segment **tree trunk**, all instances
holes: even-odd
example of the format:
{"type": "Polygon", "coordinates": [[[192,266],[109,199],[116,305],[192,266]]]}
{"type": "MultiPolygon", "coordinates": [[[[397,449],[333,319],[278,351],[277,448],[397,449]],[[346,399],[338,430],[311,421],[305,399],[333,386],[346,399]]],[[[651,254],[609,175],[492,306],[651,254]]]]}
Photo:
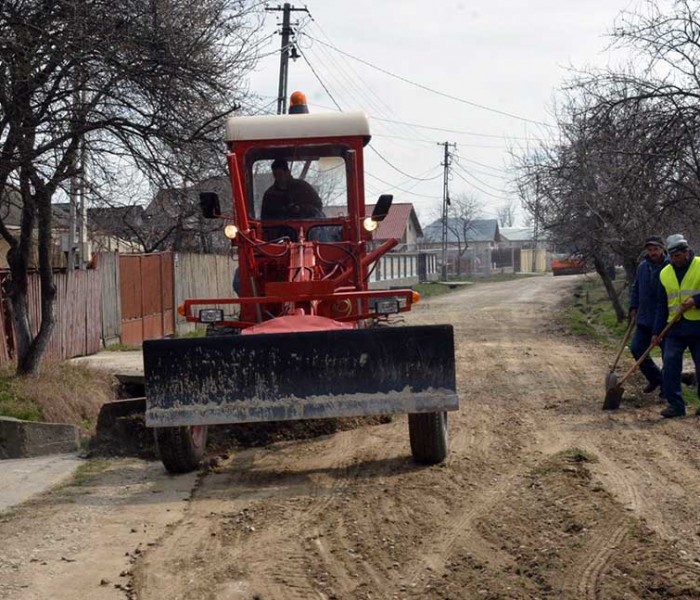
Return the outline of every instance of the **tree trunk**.
{"type": "Polygon", "coordinates": [[[593,256],[595,270],[601,278],[616,315],[618,323],[624,321],[626,317],[626,314],[622,306],[618,295],[609,274],[608,269],[602,259],[597,255],[593,256]]]}
{"type": "Polygon", "coordinates": [[[10,256],[11,279],[10,294],[11,317],[15,334],[17,365],[17,375],[33,375],[37,374],[54,328],[53,300],[55,296],[51,260],[51,209],[50,200],[46,192],[37,190],[34,200],[39,200],[38,219],[38,245],[41,304],[40,326],[37,335],[33,335],[30,323],[28,303],[28,270],[32,244],[31,239],[31,232],[33,228],[35,203],[25,200],[22,221],[22,234],[19,249],[10,256]],[[25,228],[30,232],[25,235],[25,228]]]}

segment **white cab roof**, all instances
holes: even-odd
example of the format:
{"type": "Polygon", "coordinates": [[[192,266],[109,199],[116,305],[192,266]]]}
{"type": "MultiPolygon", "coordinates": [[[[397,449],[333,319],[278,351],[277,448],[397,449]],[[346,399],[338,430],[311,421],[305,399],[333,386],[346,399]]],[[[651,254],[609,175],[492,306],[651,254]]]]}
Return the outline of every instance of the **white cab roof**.
{"type": "Polygon", "coordinates": [[[226,141],[272,140],[279,139],[314,138],[358,135],[359,136],[369,136],[369,123],[366,114],[362,112],[350,112],[348,113],[331,113],[235,117],[228,118],[226,129],[226,141]]]}

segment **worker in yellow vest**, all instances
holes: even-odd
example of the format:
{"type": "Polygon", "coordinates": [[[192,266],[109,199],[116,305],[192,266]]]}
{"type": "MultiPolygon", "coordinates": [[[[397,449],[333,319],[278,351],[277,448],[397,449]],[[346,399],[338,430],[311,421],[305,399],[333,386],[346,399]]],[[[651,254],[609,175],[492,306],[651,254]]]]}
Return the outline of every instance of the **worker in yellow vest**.
{"type": "MultiPolygon", "coordinates": [[[[686,406],[681,394],[682,363],[685,350],[689,349],[695,365],[696,376],[700,370],[700,257],[696,257],[682,233],[667,237],[666,246],[670,259],[670,264],[663,268],[659,275],[660,287],[653,331],[653,341],[658,341],[658,335],[665,326],[680,310],[683,314],[681,318],[668,332],[664,340],[663,393],[669,405],[659,413],[665,418],[672,418],[686,415],[686,406]]],[[[700,409],[695,413],[700,414],[700,409]]]]}

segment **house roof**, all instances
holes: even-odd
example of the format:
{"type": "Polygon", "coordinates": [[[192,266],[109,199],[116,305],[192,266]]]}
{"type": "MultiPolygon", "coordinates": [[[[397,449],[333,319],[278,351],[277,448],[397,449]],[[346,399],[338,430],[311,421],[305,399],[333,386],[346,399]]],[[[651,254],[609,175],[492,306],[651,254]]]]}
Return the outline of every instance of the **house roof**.
{"type": "MultiPolygon", "coordinates": [[[[496,242],[500,241],[500,236],[498,222],[496,219],[475,219],[470,224],[463,241],[470,242],[496,242]]],[[[424,238],[426,242],[433,243],[441,242],[442,238],[442,221],[439,219],[424,228],[424,238]]],[[[454,231],[459,229],[460,220],[457,218],[448,218],[448,224],[447,239],[448,243],[454,243],[458,241],[457,236],[454,231]]]]}
{"type": "MultiPolygon", "coordinates": [[[[423,232],[416,214],[412,203],[392,203],[392,204],[384,220],[379,223],[379,227],[373,232],[372,239],[376,241],[394,238],[401,240],[405,234],[409,221],[413,220],[417,236],[422,236],[423,232]]],[[[347,206],[328,206],[324,208],[324,213],[329,217],[337,217],[347,215],[347,206]]],[[[375,204],[366,204],[366,214],[370,215],[374,208],[375,204]]]]}
{"type": "Polygon", "coordinates": [[[534,232],[532,227],[515,227],[513,228],[500,228],[500,234],[504,241],[519,242],[526,242],[534,240],[534,232]]]}

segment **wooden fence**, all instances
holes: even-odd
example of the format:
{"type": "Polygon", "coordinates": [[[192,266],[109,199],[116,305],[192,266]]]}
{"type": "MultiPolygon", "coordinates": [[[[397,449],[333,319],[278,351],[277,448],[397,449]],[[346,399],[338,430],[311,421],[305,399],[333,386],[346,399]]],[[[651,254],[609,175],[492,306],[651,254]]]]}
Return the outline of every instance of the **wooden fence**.
{"type": "Polygon", "coordinates": [[[105,293],[102,300],[102,334],[105,344],[119,341],[128,345],[139,345],[143,340],[171,335],[176,329],[180,334],[191,330],[195,327],[177,314],[177,308],[187,298],[227,298],[232,296],[232,281],[237,262],[227,256],[177,253],[162,253],[147,255],[120,255],[113,253],[99,254],[98,262],[105,293]]]}
{"type": "MultiPolygon", "coordinates": [[[[186,298],[229,298],[233,296],[233,277],[237,264],[237,259],[228,256],[176,253],[174,259],[174,281],[175,303],[176,307],[181,305],[186,298]]],[[[176,329],[180,334],[194,329],[194,324],[188,323],[179,313],[176,317],[176,329]]]]}
{"type": "MultiPolygon", "coordinates": [[[[236,258],[218,255],[160,253],[148,255],[120,255],[116,253],[100,253],[97,258],[97,270],[58,272],[53,275],[57,291],[54,307],[56,324],[45,356],[55,360],[96,353],[105,345],[115,342],[138,345],[144,340],[190,331],[194,327],[177,314],[176,308],[187,298],[229,298],[233,295],[232,282],[237,263],[236,258]]],[[[416,283],[422,270],[417,254],[409,253],[386,258],[372,278],[372,287],[416,283]]],[[[0,364],[6,364],[13,360],[14,337],[6,304],[0,292],[0,364]]],[[[40,282],[37,274],[30,274],[28,299],[31,325],[34,332],[39,331],[41,303],[40,282]]],[[[435,257],[431,257],[429,272],[433,272],[436,262],[435,257]]]]}
{"type": "MultiPolygon", "coordinates": [[[[56,296],[54,304],[55,326],[45,356],[50,359],[63,359],[95,353],[101,349],[101,285],[100,274],[93,270],[54,273],[54,283],[56,287],[56,296]]],[[[0,364],[7,364],[14,359],[14,337],[6,300],[0,294],[0,302],[2,306],[2,315],[0,331],[0,364]]],[[[30,326],[34,335],[38,332],[41,316],[41,296],[39,275],[34,273],[29,275],[28,299],[30,326]]]]}
{"type": "Polygon", "coordinates": [[[120,255],[114,251],[97,254],[97,265],[102,287],[101,308],[102,338],[105,346],[120,342],[121,338],[121,314],[120,273],[119,269],[120,255]]]}

